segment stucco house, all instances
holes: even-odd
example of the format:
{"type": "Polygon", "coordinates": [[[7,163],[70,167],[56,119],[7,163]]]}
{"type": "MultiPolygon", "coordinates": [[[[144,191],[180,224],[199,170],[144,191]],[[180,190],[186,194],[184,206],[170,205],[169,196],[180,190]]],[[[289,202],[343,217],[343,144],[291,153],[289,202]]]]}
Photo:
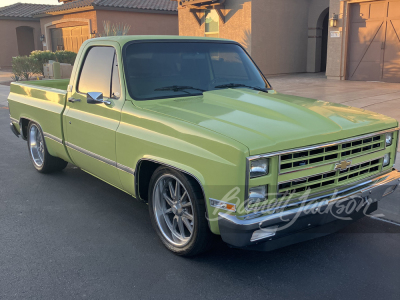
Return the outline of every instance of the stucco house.
{"type": "MultiPolygon", "coordinates": [[[[0,67],[10,67],[12,56],[27,55],[32,51],[39,49],[55,51],[60,50],[68,50],[77,52],[82,43],[87,39],[95,37],[103,32],[103,21],[109,21],[113,24],[117,23],[130,25],[129,35],[179,35],[178,22],[177,3],[169,0],[59,0],[62,5],[41,5],[20,3],[0,8],[0,38],[2,42],[2,47],[0,51],[0,67]]],[[[57,0],[53,1],[57,4],[57,0]]]]}
{"type": "Polygon", "coordinates": [[[39,49],[42,47],[40,39],[41,34],[39,18],[33,16],[34,14],[39,13],[51,8],[51,5],[27,4],[17,3],[4,7],[0,7],[0,38],[1,42],[0,59],[0,67],[11,66],[11,58],[20,55],[28,55],[31,51],[39,49]]]}
{"type": "Polygon", "coordinates": [[[179,28],[180,36],[211,36],[232,39],[241,43],[250,53],[265,74],[297,73],[302,72],[326,72],[327,77],[331,79],[400,82],[400,0],[173,0],[178,2],[179,28]]]}
{"type": "Polygon", "coordinates": [[[178,35],[178,26],[177,3],[169,0],[65,0],[62,5],[55,6],[50,9],[36,15],[40,20],[41,31],[44,36],[43,48],[48,50],[55,51],[59,49],[64,50],[69,50],[77,52],[80,46],[86,39],[94,37],[103,32],[103,21],[109,21],[112,23],[120,23],[127,24],[131,26],[129,34],[134,35],[178,35]]]}

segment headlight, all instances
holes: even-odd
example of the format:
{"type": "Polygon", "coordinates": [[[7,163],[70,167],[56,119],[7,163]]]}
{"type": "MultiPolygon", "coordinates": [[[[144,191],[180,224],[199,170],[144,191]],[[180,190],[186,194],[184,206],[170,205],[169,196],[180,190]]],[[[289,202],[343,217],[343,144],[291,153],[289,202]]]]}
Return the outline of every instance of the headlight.
{"type": "Polygon", "coordinates": [[[386,136],[386,146],[391,146],[393,142],[393,132],[389,133],[387,133],[386,136]]]}
{"type": "Polygon", "coordinates": [[[253,160],[249,163],[251,163],[250,168],[250,178],[254,178],[263,176],[267,175],[269,170],[268,165],[269,161],[268,158],[263,158],[261,159],[253,160]]]}
{"type": "Polygon", "coordinates": [[[390,153],[387,154],[386,153],[383,159],[383,167],[385,167],[389,165],[390,163],[390,153]]]}
{"type": "Polygon", "coordinates": [[[252,205],[256,204],[260,202],[263,202],[268,199],[267,198],[268,189],[266,185],[262,185],[264,186],[260,186],[254,187],[249,189],[249,194],[248,205],[252,205]]]}

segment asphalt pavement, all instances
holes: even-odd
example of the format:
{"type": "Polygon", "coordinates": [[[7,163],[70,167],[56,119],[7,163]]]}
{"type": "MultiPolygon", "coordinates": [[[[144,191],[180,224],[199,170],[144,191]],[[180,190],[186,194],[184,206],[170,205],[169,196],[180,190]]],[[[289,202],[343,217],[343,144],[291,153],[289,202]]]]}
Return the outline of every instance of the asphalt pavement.
{"type": "MultiPolygon", "coordinates": [[[[3,108],[0,112],[0,299],[214,299],[400,299],[400,227],[394,222],[386,222],[366,217],[338,233],[271,252],[256,252],[232,249],[220,241],[211,252],[191,259],[177,257],[164,248],[152,228],[148,214],[148,207],[121,191],[89,175],[72,165],[62,172],[46,175],[36,172],[31,164],[26,143],[13,135],[9,129],[8,110],[3,108]]],[[[382,207],[395,215],[399,209],[400,189],[382,202],[382,207]]]]}

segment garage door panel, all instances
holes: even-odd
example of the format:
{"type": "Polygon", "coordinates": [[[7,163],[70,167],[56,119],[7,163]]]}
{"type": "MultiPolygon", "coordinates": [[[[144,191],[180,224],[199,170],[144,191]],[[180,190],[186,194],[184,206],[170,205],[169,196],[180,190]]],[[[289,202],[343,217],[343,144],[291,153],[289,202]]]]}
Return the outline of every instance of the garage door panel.
{"type": "Polygon", "coordinates": [[[380,62],[361,62],[356,69],[356,70],[352,76],[352,80],[367,81],[380,81],[381,79],[381,74],[382,66],[380,62]]]}
{"type": "Polygon", "coordinates": [[[358,4],[351,4],[350,9],[349,35],[347,55],[347,78],[351,80],[366,80],[377,81],[400,82],[400,1],[396,0],[390,1],[381,1],[369,2],[358,4]]]}
{"type": "Polygon", "coordinates": [[[377,18],[382,19],[386,17],[387,15],[387,3],[384,1],[379,1],[371,3],[370,4],[370,19],[374,19],[377,18]]]}
{"type": "Polygon", "coordinates": [[[369,14],[370,4],[368,3],[359,3],[357,4],[353,4],[350,13],[350,18],[352,22],[362,22],[368,19],[369,19],[369,14]]]}
{"type": "Polygon", "coordinates": [[[394,2],[389,2],[388,17],[392,19],[393,18],[398,19],[396,18],[400,18],[400,1],[396,1],[394,2]]]}
{"type": "Polygon", "coordinates": [[[89,30],[89,26],[76,26],[72,27],[68,27],[53,29],[51,30],[53,42],[52,41],[53,46],[53,50],[62,49],[75,52],[78,52],[80,47],[84,41],[90,38],[89,30]]]}
{"type": "Polygon", "coordinates": [[[400,20],[389,20],[388,25],[386,39],[386,47],[384,59],[384,63],[383,80],[390,82],[400,82],[400,20]]]}

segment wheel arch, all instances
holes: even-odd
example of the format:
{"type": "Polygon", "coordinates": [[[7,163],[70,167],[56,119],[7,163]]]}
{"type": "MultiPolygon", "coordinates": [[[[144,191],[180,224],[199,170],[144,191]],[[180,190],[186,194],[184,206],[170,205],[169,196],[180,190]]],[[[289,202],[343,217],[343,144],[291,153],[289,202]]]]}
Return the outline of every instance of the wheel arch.
{"type": "Polygon", "coordinates": [[[186,166],[181,166],[172,162],[167,162],[160,159],[150,158],[142,158],[137,162],[135,170],[135,194],[137,198],[147,203],[147,198],[149,186],[150,179],[157,168],[161,166],[165,166],[180,172],[192,179],[194,183],[198,185],[202,192],[205,201],[206,203],[206,194],[204,188],[204,179],[199,172],[186,166]]]}

